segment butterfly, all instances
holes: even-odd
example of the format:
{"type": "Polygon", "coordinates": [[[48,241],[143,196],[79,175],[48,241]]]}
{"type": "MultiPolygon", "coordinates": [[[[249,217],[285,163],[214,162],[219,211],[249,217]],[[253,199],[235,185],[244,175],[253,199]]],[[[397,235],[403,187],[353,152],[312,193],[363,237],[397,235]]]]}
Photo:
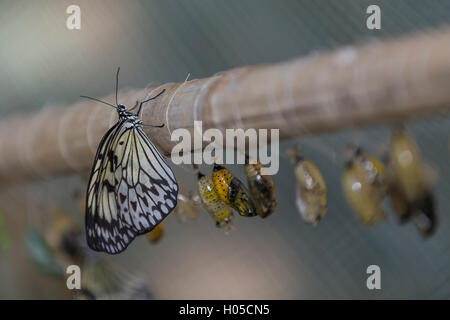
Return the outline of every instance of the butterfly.
{"type": "MultiPolygon", "coordinates": [[[[143,131],[143,125],[140,115],[143,104],[158,97],[163,94],[165,90],[153,97],[139,103],[129,110],[117,101],[119,72],[119,67],[116,76],[116,105],[86,96],[80,96],[114,107],[118,113],[119,118],[116,124],[108,130],[101,140],[96,154],[87,188],[85,226],[87,243],[92,250],[115,254],[124,251],[136,236],[149,232],[154,228],[177,206],[178,185],[175,176],[163,157],[143,131]],[[136,113],[132,112],[135,108],[139,108],[136,113]]],[[[151,127],[163,127],[164,125],[151,127]]]]}

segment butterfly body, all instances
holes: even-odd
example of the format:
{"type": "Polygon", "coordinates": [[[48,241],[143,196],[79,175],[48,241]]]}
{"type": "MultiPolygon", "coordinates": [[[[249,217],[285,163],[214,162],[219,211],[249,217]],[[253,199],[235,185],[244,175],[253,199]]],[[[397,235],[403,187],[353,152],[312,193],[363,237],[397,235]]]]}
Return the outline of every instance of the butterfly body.
{"type": "Polygon", "coordinates": [[[87,189],[85,222],[87,243],[91,249],[112,254],[116,254],[125,250],[135,237],[151,231],[174,209],[177,203],[178,185],[173,173],[162,156],[144,132],[142,121],[139,117],[143,101],[136,113],[131,112],[134,108],[128,110],[124,105],[115,103],[119,118],[118,122],[105,134],[100,143],[96,154],[87,189]]]}
{"type": "Polygon", "coordinates": [[[126,106],[120,104],[117,106],[117,110],[119,117],[119,121],[126,121],[130,122],[134,125],[142,125],[142,121],[137,114],[134,113],[128,110],[127,110],[126,106]]]}

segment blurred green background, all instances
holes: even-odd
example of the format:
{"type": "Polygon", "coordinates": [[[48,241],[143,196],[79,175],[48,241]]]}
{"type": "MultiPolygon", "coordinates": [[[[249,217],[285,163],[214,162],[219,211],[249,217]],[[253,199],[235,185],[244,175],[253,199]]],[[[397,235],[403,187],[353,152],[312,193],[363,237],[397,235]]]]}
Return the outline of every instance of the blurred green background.
{"type": "MultiPolygon", "coordinates": [[[[278,1],[260,0],[119,1],[109,0],[84,1],[2,0],[0,4],[0,98],[0,118],[17,113],[34,113],[48,105],[58,108],[77,101],[80,94],[102,97],[113,92],[115,69],[120,65],[122,88],[183,81],[190,72],[190,79],[204,77],[238,66],[280,61],[313,53],[450,24],[450,1],[438,0],[419,1],[307,0],[278,1]],[[382,30],[366,29],[366,7],[375,3],[381,7],[382,30]],[[81,30],[66,29],[66,9],[71,3],[81,6],[81,30]]],[[[450,220],[448,216],[450,184],[449,154],[448,145],[450,117],[446,114],[409,122],[406,126],[416,139],[426,160],[440,173],[435,188],[440,224],[435,235],[424,241],[412,225],[398,226],[392,213],[386,221],[369,228],[362,226],[343,199],[340,180],[342,169],[342,151],[347,143],[356,143],[376,154],[388,142],[391,128],[387,125],[358,130],[350,129],[342,132],[282,143],[282,151],[300,141],[303,153],[321,169],[328,185],[328,213],[316,228],[303,223],[295,207],[293,168],[287,158],[281,158],[280,173],[275,177],[278,205],[277,213],[265,220],[235,217],[236,230],[228,235],[217,229],[204,211],[197,220],[180,223],[173,215],[166,219],[166,236],[155,246],[141,236],[121,255],[107,258],[125,270],[142,275],[156,299],[257,299],[354,298],[358,299],[391,298],[409,299],[450,298],[450,220]],[[366,287],[366,267],[372,264],[380,265],[382,274],[382,290],[369,291],[366,287]]],[[[11,242],[7,251],[0,253],[0,298],[72,298],[64,282],[42,275],[32,265],[24,247],[23,230],[29,225],[46,226],[47,202],[63,208],[82,222],[74,193],[84,193],[86,180],[76,175],[5,188],[0,191],[0,208],[4,211],[11,242]]],[[[194,189],[195,177],[185,168],[175,168],[178,179],[187,190],[194,189]]],[[[243,168],[230,166],[231,170],[242,178],[243,168]]]]}

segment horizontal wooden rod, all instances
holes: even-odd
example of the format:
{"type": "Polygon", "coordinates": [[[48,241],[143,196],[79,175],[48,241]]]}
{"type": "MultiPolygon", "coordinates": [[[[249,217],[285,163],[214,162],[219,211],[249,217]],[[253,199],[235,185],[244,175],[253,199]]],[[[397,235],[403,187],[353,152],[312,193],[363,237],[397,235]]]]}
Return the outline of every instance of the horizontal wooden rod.
{"type": "MultiPolygon", "coordinates": [[[[178,128],[186,128],[192,132],[194,120],[203,121],[203,129],[216,128],[223,130],[227,128],[280,128],[280,138],[285,139],[380,123],[387,123],[450,110],[450,28],[430,32],[358,46],[351,46],[327,53],[319,53],[285,62],[258,66],[236,68],[204,79],[198,79],[180,83],[169,83],[153,89],[128,90],[119,92],[120,102],[130,106],[165,89],[165,93],[157,99],[144,105],[142,116],[143,122],[149,124],[165,124],[164,128],[145,128],[150,138],[164,154],[168,155],[175,144],[170,138],[171,132],[178,128]]],[[[87,170],[91,164],[100,139],[118,118],[114,108],[84,99],[72,105],[62,108],[47,108],[34,115],[16,115],[0,121],[0,183],[22,180],[33,177],[49,177],[58,174],[87,170]]],[[[102,98],[107,101],[115,101],[114,95],[102,98]]]]}

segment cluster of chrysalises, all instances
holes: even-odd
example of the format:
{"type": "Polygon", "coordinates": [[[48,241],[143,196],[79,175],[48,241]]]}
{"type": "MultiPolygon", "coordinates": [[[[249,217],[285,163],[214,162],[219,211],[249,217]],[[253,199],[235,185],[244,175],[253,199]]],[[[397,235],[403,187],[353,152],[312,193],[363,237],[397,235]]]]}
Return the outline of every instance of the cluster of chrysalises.
{"type": "MultiPolygon", "coordinates": [[[[348,203],[361,223],[368,226],[385,219],[387,215],[383,207],[383,201],[388,197],[393,210],[396,214],[400,223],[413,221],[419,232],[425,237],[430,236],[435,230],[437,223],[434,198],[431,189],[433,177],[433,170],[422,162],[420,152],[413,138],[404,129],[396,129],[392,135],[388,154],[383,161],[360,147],[351,145],[346,148],[345,167],[341,179],[343,193],[348,203]]],[[[296,203],[298,211],[305,222],[315,225],[322,219],[327,210],[327,189],[325,181],[319,169],[309,160],[300,155],[299,149],[297,146],[288,150],[287,154],[295,166],[295,176],[297,181],[296,196],[296,203]]]]}
{"type": "Polygon", "coordinates": [[[248,156],[245,167],[246,176],[249,188],[239,179],[232,174],[228,169],[218,164],[214,165],[212,177],[210,177],[198,172],[198,192],[204,207],[210,214],[213,218],[217,227],[229,230],[233,229],[233,210],[241,216],[248,217],[258,216],[265,218],[272,214],[276,208],[275,189],[273,180],[270,176],[262,175],[261,172],[262,164],[258,161],[249,161],[248,156]]]}
{"type": "Polygon", "coordinates": [[[389,152],[383,164],[383,162],[360,148],[356,148],[351,158],[347,163],[342,178],[342,182],[344,193],[350,205],[364,224],[369,225],[384,219],[386,215],[382,205],[383,200],[387,197],[390,201],[393,210],[397,216],[399,222],[403,223],[413,220],[420,234],[426,237],[430,236],[435,230],[437,223],[434,200],[431,190],[433,172],[422,161],[419,149],[413,138],[404,129],[397,129],[393,132],[390,143],[389,152]]]}

